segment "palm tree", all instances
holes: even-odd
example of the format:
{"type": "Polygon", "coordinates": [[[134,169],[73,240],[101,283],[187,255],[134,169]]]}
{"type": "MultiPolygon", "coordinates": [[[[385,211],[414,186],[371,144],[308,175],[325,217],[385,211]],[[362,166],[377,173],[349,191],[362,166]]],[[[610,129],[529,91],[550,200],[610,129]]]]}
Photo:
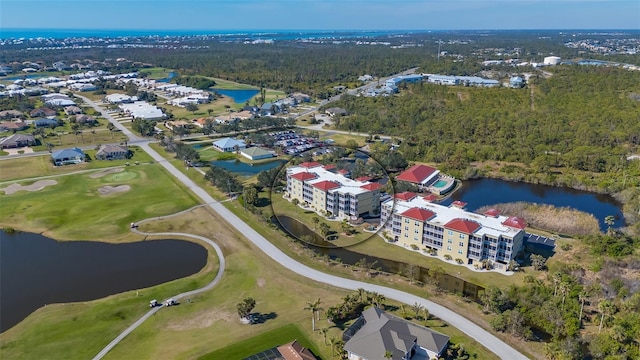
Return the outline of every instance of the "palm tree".
{"type": "Polygon", "coordinates": [[[588,297],[587,291],[583,290],[578,295],[581,306],[580,305],[579,320],[580,324],[582,324],[582,316],[583,312],[584,304],[588,297]]]}
{"type": "Polygon", "coordinates": [[[603,324],[605,316],[608,315],[613,312],[614,305],[608,300],[603,300],[598,304],[598,308],[601,313],[601,320],[599,326],[599,332],[601,331],[603,324]]]}
{"type": "Polygon", "coordinates": [[[423,309],[424,307],[420,304],[417,302],[415,302],[412,306],[413,311],[415,312],[415,318],[417,319],[419,315],[419,314],[423,309]]]}
{"type": "Polygon", "coordinates": [[[107,124],[107,129],[110,131],[112,139],[113,139],[113,134],[115,130],[115,126],[114,124],[110,122],[111,123],[107,124]]]}
{"type": "Polygon", "coordinates": [[[297,213],[297,209],[299,204],[299,200],[297,198],[293,198],[295,199],[292,199],[292,204],[296,207],[296,211],[297,213]]]}
{"type": "Polygon", "coordinates": [[[93,129],[91,131],[93,138],[94,143],[95,141],[95,137],[96,131],[97,130],[93,129]]]}
{"type": "Polygon", "coordinates": [[[607,235],[611,236],[613,234],[613,230],[612,226],[614,225],[615,221],[615,217],[611,215],[607,216],[606,216],[604,220],[605,224],[607,224],[608,228],[607,229],[607,235]]]}
{"type": "Polygon", "coordinates": [[[392,359],[393,355],[392,351],[386,350],[384,356],[385,359],[390,360],[392,359]]]}
{"type": "Polygon", "coordinates": [[[552,278],[554,285],[554,297],[557,295],[558,287],[562,279],[560,273],[554,273],[552,277],[552,278]]]}
{"type": "Polygon", "coordinates": [[[315,232],[317,224],[321,221],[320,220],[318,217],[314,216],[311,219],[312,222],[314,226],[314,229],[313,229],[315,232]]]}
{"type": "Polygon", "coordinates": [[[332,350],[331,356],[332,356],[333,358],[335,349],[338,339],[336,337],[332,336],[330,339],[331,350],[332,350]]]}
{"type": "Polygon", "coordinates": [[[320,306],[321,302],[320,298],[319,298],[314,302],[308,302],[306,307],[305,305],[304,310],[311,310],[312,314],[312,330],[315,331],[315,327],[316,315],[317,314],[319,321],[319,310],[321,310],[320,306]]]}
{"type": "Polygon", "coordinates": [[[327,328],[324,328],[320,329],[320,331],[322,334],[324,339],[324,343],[326,347],[327,345],[327,334],[328,330],[327,328]]]}

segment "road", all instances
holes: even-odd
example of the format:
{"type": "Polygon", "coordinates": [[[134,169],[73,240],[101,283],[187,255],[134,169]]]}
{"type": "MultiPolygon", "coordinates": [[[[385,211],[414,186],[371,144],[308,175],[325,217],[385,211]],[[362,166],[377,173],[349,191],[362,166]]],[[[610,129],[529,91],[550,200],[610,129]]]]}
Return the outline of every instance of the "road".
{"type": "MultiPolygon", "coordinates": [[[[493,352],[501,358],[512,360],[527,359],[525,356],[487,331],[466,318],[445,307],[428,300],[412,294],[391,288],[343,278],[316,270],[298,262],[284,253],[211,196],[202,188],[194,182],[149,146],[149,142],[143,140],[136,136],[110,116],[104,116],[131,138],[131,143],[136,143],[158,163],[181,182],[212,209],[259,249],[285,268],[311,280],[349,290],[356,290],[360,288],[382,294],[387,298],[407,304],[417,303],[425,307],[432,314],[460,330],[493,352]]],[[[87,98],[83,99],[105,115],[109,115],[87,98]]],[[[127,330],[128,334],[147,318],[139,320],[127,330]]],[[[118,338],[122,339],[127,335],[122,333],[118,338]]],[[[111,348],[117,344],[115,339],[113,344],[111,348]]]]}

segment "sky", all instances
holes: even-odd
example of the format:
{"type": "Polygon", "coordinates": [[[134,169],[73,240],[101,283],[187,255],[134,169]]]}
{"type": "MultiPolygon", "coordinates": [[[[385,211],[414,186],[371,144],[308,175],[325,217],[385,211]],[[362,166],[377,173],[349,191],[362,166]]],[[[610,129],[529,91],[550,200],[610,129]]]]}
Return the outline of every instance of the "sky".
{"type": "Polygon", "coordinates": [[[640,29],[640,0],[378,0],[134,0],[0,0],[0,30],[18,28],[70,29],[201,30],[493,30],[526,29],[640,29]]]}

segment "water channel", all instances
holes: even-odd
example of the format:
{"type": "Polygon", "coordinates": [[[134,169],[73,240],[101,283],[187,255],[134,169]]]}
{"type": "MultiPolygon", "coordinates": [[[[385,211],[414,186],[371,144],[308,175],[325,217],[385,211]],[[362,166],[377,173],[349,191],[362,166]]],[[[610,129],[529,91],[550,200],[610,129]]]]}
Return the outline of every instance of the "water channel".
{"type": "MultiPolygon", "coordinates": [[[[198,272],[207,264],[207,249],[189,241],[171,240],[145,241],[132,243],[114,244],[90,241],[79,241],[59,242],[38,234],[19,232],[10,234],[0,230],[0,332],[3,332],[17,324],[37,309],[47,304],[85,301],[92,300],[127,291],[149,287],[191,275],[198,272]]],[[[143,299],[140,306],[146,306],[143,299]]]]}
{"type": "MultiPolygon", "coordinates": [[[[354,265],[358,263],[362,264],[363,259],[374,268],[386,273],[401,274],[411,277],[415,280],[433,284],[443,290],[463,295],[474,301],[478,301],[478,293],[484,289],[483,287],[463,280],[451,275],[428,268],[377,257],[351,251],[347,248],[335,247],[329,242],[325,241],[311,230],[303,224],[292,218],[285,216],[278,216],[276,220],[275,216],[273,221],[294,238],[297,238],[305,235],[310,236],[311,241],[300,243],[313,250],[318,254],[322,256],[326,255],[333,259],[339,259],[343,264],[354,265]]],[[[382,241],[382,239],[375,236],[365,241],[382,241]]]]}

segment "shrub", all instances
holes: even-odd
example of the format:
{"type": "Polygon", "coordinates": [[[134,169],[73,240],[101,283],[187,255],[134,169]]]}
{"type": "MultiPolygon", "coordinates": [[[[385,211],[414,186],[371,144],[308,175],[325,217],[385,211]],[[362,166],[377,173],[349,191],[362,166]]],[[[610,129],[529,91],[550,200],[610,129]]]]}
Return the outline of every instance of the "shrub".
{"type": "Polygon", "coordinates": [[[410,245],[413,250],[418,250],[419,248],[416,244],[412,244],[410,245]]]}
{"type": "Polygon", "coordinates": [[[463,264],[464,262],[462,259],[458,258],[456,258],[455,261],[459,264],[463,264]]]}
{"type": "Polygon", "coordinates": [[[452,260],[452,256],[448,254],[447,254],[443,256],[445,257],[444,258],[447,260],[452,260]]]}
{"type": "Polygon", "coordinates": [[[562,243],[561,248],[564,251],[568,251],[572,249],[572,245],[570,244],[563,244],[562,243]]]}

